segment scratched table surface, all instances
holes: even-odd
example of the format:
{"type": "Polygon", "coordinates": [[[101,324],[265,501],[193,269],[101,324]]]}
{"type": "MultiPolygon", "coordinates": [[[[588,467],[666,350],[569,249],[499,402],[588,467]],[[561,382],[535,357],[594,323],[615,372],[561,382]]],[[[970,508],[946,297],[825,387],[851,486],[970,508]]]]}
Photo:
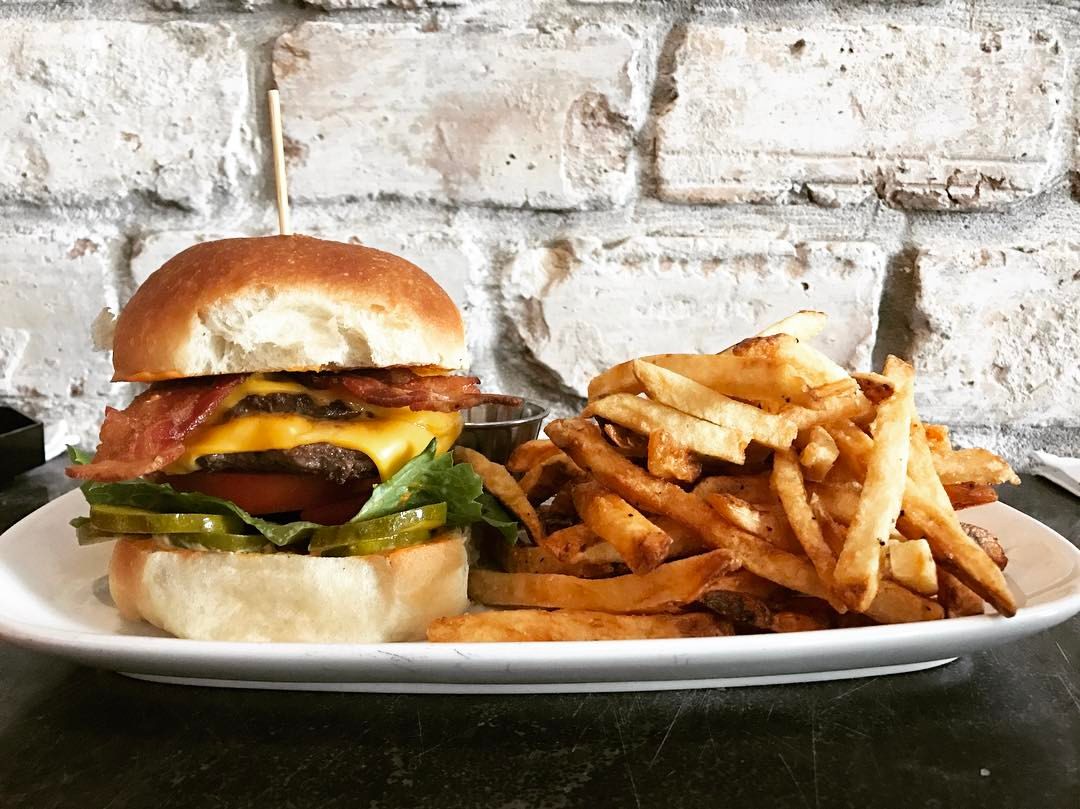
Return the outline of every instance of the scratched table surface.
{"type": "MultiPolygon", "coordinates": [[[[143,683],[0,644],[0,808],[185,807],[485,807],[802,807],[1080,807],[1080,620],[1075,619],[1044,634],[924,672],[830,683],[703,691],[549,696],[397,696],[220,690],[143,683]]],[[[1027,476],[1021,489],[1003,488],[1002,497],[1080,544],[1080,501],[1040,480],[1027,476]]],[[[69,487],[57,460],[0,488],[0,529],[69,487]]]]}

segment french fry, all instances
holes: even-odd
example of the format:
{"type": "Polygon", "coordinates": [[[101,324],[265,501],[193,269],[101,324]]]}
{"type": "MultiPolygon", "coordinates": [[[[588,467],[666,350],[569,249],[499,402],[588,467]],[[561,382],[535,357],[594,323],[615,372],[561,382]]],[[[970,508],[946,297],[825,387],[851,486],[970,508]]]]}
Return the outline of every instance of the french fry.
{"type": "Polygon", "coordinates": [[[544,546],[555,557],[565,563],[569,563],[579,558],[585,550],[603,540],[585,524],[580,523],[560,530],[547,535],[544,546]]]}
{"type": "Polygon", "coordinates": [[[665,430],[679,436],[685,446],[699,454],[740,464],[744,461],[746,441],[735,431],[686,414],[660,403],[628,394],[615,394],[591,403],[583,413],[583,417],[597,416],[630,428],[645,435],[658,430],[665,430]]]}
{"type": "Polygon", "coordinates": [[[1004,459],[988,450],[977,448],[947,451],[933,456],[933,464],[943,484],[973,484],[996,485],[1003,483],[1020,484],[1019,478],[1004,459]]]}
{"type": "Polygon", "coordinates": [[[588,481],[574,486],[572,493],[576,509],[586,525],[596,534],[614,547],[631,570],[637,574],[645,574],[655,569],[666,557],[673,542],[672,538],[660,529],[618,495],[605,489],[596,481],[588,481]]]}
{"type": "Polygon", "coordinates": [[[825,313],[811,310],[801,310],[772,324],[761,330],[757,335],[762,337],[778,334],[787,334],[801,341],[809,340],[821,333],[827,325],[828,318],[825,313]]]}
{"type": "Polygon", "coordinates": [[[866,612],[877,594],[880,570],[880,548],[888,538],[900,512],[904,497],[909,450],[909,435],[914,408],[913,393],[914,372],[911,366],[891,355],[885,362],[885,374],[895,385],[894,395],[879,405],[873,428],[873,446],[867,459],[867,471],[855,517],[848,529],[843,550],[840,554],[835,569],[835,581],[849,606],[858,611],[866,612]]]}
{"type": "Polygon", "coordinates": [[[996,490],[990,485],[975,483],[961,483],[959,484],[946,484],[944,488],[954,510],[958,511],[975,506],[996,502],[998,498],[996,490]]]}
{"type": "Polygon", "coordinates": [[[522,443],[512,452],[506,464],[506,468],[513,474],[521,475],[550,456],[557,454],[559,450],[548,439],[537,439],[522,443]]]}
{"type": "Polygon", "coordinates": [[[535,510],[519,484],[505,467],[489,460],[478,452],[469,448],[459,446],[454,448],[454,457],[458,462],[467,463],[482,480],[486,489],[520,519],[529,535],[537,545],[545,545],[546,533],[535,510]]]}
{"type": "Polygon", "coordinates": [[[690,415],[735,431],[745,437],[775,448],[785,448],[791,445],[797,433],[795,425],[783,417],[767,413],[756,407],[730,398],[686,377],[656,365],[639,360],[634,362],[634,372],[650,398],[690,415]]]}
{"type": "Polygon", "coordinates": [[[712,591],[703,595],[703,603],[728,621],[746,625],[762,630],[776,632],[809,631],[830,628],[831,623],[818,616],[792,610],[775,610],[763,600],[747,593],[719,591],[712,591]]]}
{"type": "Polygon", "coordinates": [[[923,424],[927,442],[933,455],[946,454],[952,451],[952,447],[949,430],[947,426],[936,424],[923,424]]]}
{"type": "Polygon", "coordinates": [[[806,470],[805,475],[810,481],[820,482],[824,479],[839,456],[839,451],[835,442],[831,435],[822,426],[815,426],[808,430],[807,440],[799,456],[799,462],[806,470]]]}
{"type": "Polygon", "coordinates": [[[700,476],[702,468],[700,460],[670,433],[664,430],[657,430],[649,435],[647,446],[647,467],[652,475],[668,480],[674,480],[686,483],[692,483],[700,476]]]}
{"type": "Polygon", "coordinates": [[[567,483],[582,478],[584,474],[565,453],[558,451],[530,468],[520,479],[520,487],[532,504],[542,503],[551,497],[567,483]]]}
{"type": "Polygon", "coordinates": [[[783,590],[778,585],[747,570],[741,569],[717,578],[709,585],[708,592],[724,591],[742,593],[764,600],[776,597],[783,590]]]}
{"type": "Polygon", "coordinates": [[[804,404],[788,404],[780,409],[779,414],[796,425],[797,429],[801,431],[843,420],[858,420],[870,417],[874,414],[874,406],[859,388],[846,384],[830,383],[810,390],[804,404]]]}
{"type": "Polygon", "coordinates": [[[629,457],[646,457],[648,449],[648,437],[636,433],[632,430],[617,424],[605,422],[602,426],[603,433],[616,448],[629,457]]]}
{"type": "Polygon", "coordinates": [[[833,517],[845,526],[852,522],[856,513],[861,493],[861,485],[855,482],[837,483],[810,483],[807,490],[811,493],[811,502],[816,497],[820,499],[825,510],[833,517]]]}
{"type": "MultiPolygon", "coordinates": [[[[804,401],[809,390],[807,382],[784,366],[782,358],[776,355],[748,357],[734,355],[728,351],[721,354],[667,354],[642,357],[644,361],[673,371],[732,397],[751,401],[784,403],[790,401],[804,401]]],[[[594,378],[589,384],[588,396],[590,403],[616,393],[638,394],[644,391],[633,372],[633,359],[615,366],[594,378]]]]}
{"type": "Polygon", "coordinates": [[[916,423],[916,429],[910,430],[911,460],[908,469],[908,481],[903,500],[904,517],[900,527],[912,526],[926,538],[937,562],[991,604],[1001,614],[1010,616],[1016,613],[1016,602],[1000,570],[979,544],[965,533],[959,522],[933,465],[933,458],[920,425],[916,423]]]}
{"type": "Polygon", "coordinates": [[[738,561],[730,552],[715,549],[707,553],[667,563],[644,575],[633,574],[604,579],[581,579],[569,576],[545,574],[507,573],[475,568],[470,571],[468,593],[470,600],[487,605],[591,610],[616,613],[655,613],[676,611],[695,601],[718,580],[738,567],[738,561]]]}
{"type": "Polygon", "coordinates": [[[835,594],[834,572],[837,562],[837,556],[826,542],[809,502],[799,464],[793,451],[789,449],[775,451],[772,478],[772,486],[782,504],[792,530],[829,592],[829,601],[836,610],[842,613],[846,611],[842,599],[835,594]]]}
{"type": "Polygon", "coordinates": [[[546,642],[708,637],[734,634],[731,624],[718,616],[703,612],[681,614],[623,615],[581,610],[544,610],[520,609],[479,612],[441,618],[428,625],[427,634],[428,641],[465,643],[484,642],[546,642]]]}
{"type": "Polygon", "coordinates": [[[863,394],[872,404],[876,405],[889,398],[896,391],[892,380],[882,374],[871,372],[856,372],[851,375],[858,385],[863,394]]]}
{"type": "Polygon", "coordinates": [[[777,502],[771,488],[768,474],[753,475],[711,476],[699,480],[693,490],[694,494],[703,497],[709,494],[731,494],[756,506],[768,506],[777,502]]]}
{"type": "Polygon", "coordinates": [[[889,540],[885,549],[885,561],[886,573],[896,581],[914,592],[924,595],[935,595],[938,590],[937,570],[928,544],[925,539],[903,541],[889,540]]]}
{"type": "Polygon", "coordinates": [[[960,522],[961,527],[965,533],[979,545],[1000,570],[1004,570],[1008,564],[1008,559],[996,537],[984,528],[968,523],[960,522]]]}
{"type": "MultiPolygon", "coordinates": [[[[827,593],[810,561],[788,553],[755,536],[714,518],[712,510],[703,499],[672,484],[654,478],[622,456],[604,440],[595,424],[579,418],[552,421],[545,429],[554,442],[603,485],[643,511],[664,514],[692,529],[700,532],[711,545],[732,551],[748,570],[759,576],[799,592],[823,598],[827,593]]],[[[867,614],[881,623],[939,619],[943,615],[939,606],[902,588],[885,588],[889,591],[872,604],[867,614]]]]}
{"type": "Polygon", "coordinates": [[[705,493],[704,498],[709,505],[731,524],[741,529],[764,539],[784,550],[794,553],[803,553],[802,548],[782,512],[763,507],[758,507],[734,495],[723,493],[705,493]]]}
{"type": "Polygon", "coordinates": [[[581,552],[574,560],[569,562],[561,560],[547,549],[542,547],[521,545],[511,546],[503,542],[499,547],[498,556],[502,567],[509,573],[525,573],[558,574],[588,579],[612,577],[625,569],[620,556],[606,543],[598,543],[581,552]]]}
{"type": "Polygon", "coordinates": [[[984,614],[985,610],[983,599],[946,570],[938,569],[938,600],[945,608],[947,617],[951,618],[984,614]]]}

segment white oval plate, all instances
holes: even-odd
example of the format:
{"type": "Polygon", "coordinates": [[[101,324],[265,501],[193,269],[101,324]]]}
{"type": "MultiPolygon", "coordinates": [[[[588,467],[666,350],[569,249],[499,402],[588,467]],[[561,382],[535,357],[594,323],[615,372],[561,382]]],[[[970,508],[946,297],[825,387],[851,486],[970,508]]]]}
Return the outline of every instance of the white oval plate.
{"type": "Polygon", "coordinates": [[[221,686],[289,689],[434,693],[521,693],[644,690],[804,682],[913,671],[945,663],[962,654],[1008,642],[1061,623],[1080,611],[1080,552],[1063,537],[1024,514],[999,503],[964,511],[964,520],[983,526],[998,536],[1009,558],[1008,578],[1023,607],[1010,619],[987,615],[932,622],[797,633],[689,639],[560,643],[452,644],[409,643],[364,645],[208,642],[172,638],[144,623],[122,621],[109,599],[105,575],[111,544],[79,547],[67,522],[87,509],[77,489],[40,508],[0,536],[0,639],[85,664],[158,681],[221,686]]]}

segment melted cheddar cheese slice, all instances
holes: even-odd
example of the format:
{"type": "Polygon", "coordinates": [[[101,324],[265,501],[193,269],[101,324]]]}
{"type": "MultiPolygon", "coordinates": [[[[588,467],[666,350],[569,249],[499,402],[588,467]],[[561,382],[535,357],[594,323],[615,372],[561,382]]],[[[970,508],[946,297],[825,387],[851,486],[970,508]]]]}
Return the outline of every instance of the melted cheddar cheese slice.
{"type": "MultiPolygon", "coordinates": [[[[301,415],[260,413],[211,423],[199,429],[185,440],[185,454],[163,471],[169,474],[183,474],[199,470],[197,459],[205,455],[290,449],[308,444],[327,443],[362,452],[374,462],[383,480],[391,476],[409,460],[422,452],[432,439],[437,439],[437,452],[448,451],[462,430],[461,414],[429,411],[414,411],[408,408],[383,408],[363,403],[363,411],[357,418],[346,420],[313,419],[301,415]]],[[[222,417],[246,396],[278,393],[305,394],[320,404],[345,397],[339,393],[310,389],[294,382],[274,380],[254,374],[230,393],[217,412],[222,417]]]]}

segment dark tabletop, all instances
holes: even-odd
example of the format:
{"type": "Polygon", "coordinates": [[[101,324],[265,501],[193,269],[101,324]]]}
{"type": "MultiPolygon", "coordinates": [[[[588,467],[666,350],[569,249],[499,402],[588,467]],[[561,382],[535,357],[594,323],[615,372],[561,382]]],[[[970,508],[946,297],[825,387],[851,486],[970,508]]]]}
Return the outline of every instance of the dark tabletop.
{"type": "MultiPolygon", "coordinates": [[[[818,684],[657,693],[548,696],[393,696],[224,690],[150,684],[76,666],[0,643],[0,808],[147,807],[460,807],[799,807],[1080,807],[1080,618],[1045,633],[925,672],[818,684]]],[[[1003,488],[1001,497],[1080,544],[1080,501],[1047,483],[1026,475],[1021,489],[1003,488]]],[[[69,487],[57,460],[0,488],[0,529],[5,527],[69,487]]]]}

